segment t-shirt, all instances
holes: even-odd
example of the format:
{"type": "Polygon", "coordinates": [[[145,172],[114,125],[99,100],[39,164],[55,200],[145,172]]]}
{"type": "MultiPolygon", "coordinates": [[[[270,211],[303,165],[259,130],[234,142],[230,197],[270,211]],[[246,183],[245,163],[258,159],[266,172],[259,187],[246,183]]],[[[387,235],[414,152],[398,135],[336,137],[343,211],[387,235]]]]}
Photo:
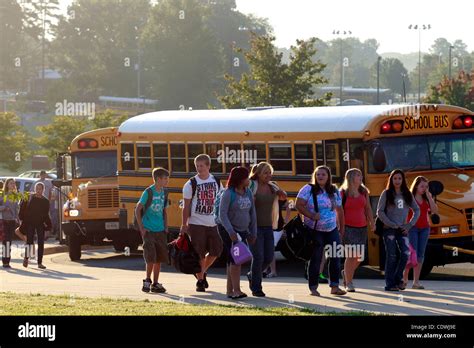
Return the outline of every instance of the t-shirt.
{"type": "MultiPolygon", "coordinates": [[[[142,223],[145,229],[151,232],[161,232],[165,230],[164,224],[163,209],[167,206],[167,202],[165,200],[165,193],[163,188],[158,192],[155,186],[152,186],[151,189],[153,193],[153,198],[151,204],[145,212],[142,218],[142,223]]],[[[143,205],[144,209],[148,198],[148,193],[146,189],[142,194],[139,202],[143,205]]]]}
{"type": "MultiPolygon", "coordinates": [[[[424,199],[423,199],[421,204],[415,199],[420,209],[420,215],[415,225],[418,229],[429,228],[430,224],[428,218],[428,214],[430,210],[430,207],[428,202],[424,199]]],[[[413,213],[411,209],[408,214],[408,218],[407,221],[410,221],[413,215],[413,213]]]]}
{"type": "Polygon", "coordinates": [[[351,197],[347,192],[343,193],[341,190],[341,199],[345,193],[346,194],[346,198],[344,206],[344,218],[346,226],[355,227],[359,228],[367,226],[367,220],[365,211],[367,203],[367,196],[364,194],[360,194],[356,197],[351,197]]]}
{"type": "MultiPolygon", "coordinates": [[[[316,230],[325,232],[329,232],[333,230],[337,227],[337,217],[335,207],[341,207],[342,201],[338,190],[333,194],[334,205],[330,197],[325,191],[321,192],[317,195],[318,211],[320,215],[320,218],[317,223],[316,230]]],[[[314,204],[311,190],[312,188],[308,183],[298,192],[297,198],[304,199],[307,203],[306,207],[311,213],[315,213],[314,204]]],[[[304,216],[304,224],[310,228],[314,228],[315,222],[311,219],[304,216]]]]}
{"type": "Polygon", "coordinates": [[[192,198],[192,185],[190,180],[187,181],[183,188],[183,195],[184,199],[192,199],[191,208],[191,216],[189,217],[188,224],[199,225],[211,227],[216,226],[216,223],[213,215],[214,211],[214,203],[218,190],[216,179],[210,174],[209,177],[205,180],[200,179],[199,176],[195,176],[197,184],[195,196],[192,198]]]}

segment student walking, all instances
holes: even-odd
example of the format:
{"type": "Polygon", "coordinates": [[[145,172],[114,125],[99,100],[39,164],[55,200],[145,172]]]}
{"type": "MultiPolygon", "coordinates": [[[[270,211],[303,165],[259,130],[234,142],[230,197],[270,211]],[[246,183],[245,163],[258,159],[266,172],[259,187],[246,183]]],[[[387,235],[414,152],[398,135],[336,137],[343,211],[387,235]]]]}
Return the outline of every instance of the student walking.
{"type": "Polygon", "coordinates": [[[385,244],[386,259],[385,264],[385,291],[395,291],[404,290],[406,286],[402,279],[404,270],[407,263],[409,254],[408,235],[409,230],[414,226],[420,215],[420,209],[413,196],[407,186],[404,171],[397,169],[391,172],[388,181],[386,188],[382,193],[379,200],[377,208],[377,216],[384,223],[383,232],[383,240],[385,244]],[[411,208],[414,213],[411,219],[407,222],[408,213],[411,208]]]}
{"type": "Polygon", "coordinates": [[[207,271],[221,254],[223,249],[223,243],[218,231],[214,216],[214,204],[218,191],[222,188],[219,179],[210,174],[211,158],[205,154],[200,154],[195,158],[194,163],[198,174],[186,182],[183,188],[184,207],[182,213],[182,220],[181,233],[186,233],[190,236],[192,245],[194,249],[199,255],[201,259],[201,272],[195,275],[197,279],[196,288],[196,292],[205,292],[209,285],[207,281],[207,271]]]}
{"type": "Polygon", "coordinates": [[[11,246],[15,229],[19,221],[18,212],[19,214],[19,204],[16,184],[14,178],[8,178],[5,182],[3,196],[0,201],[0,212],[2,213],[2,217],[4,230],[4,235],[2,255],[2,263],[4,268],[11,268],[10,264],[11,256],[11,246]]]}
{"type": "Polygon", "coordinates": [[[251,244],[255,242],[257,233],[257,220],[254,201],[252,193],[249,189],[249,173],[247,169],[243,167],[234,167],[231,171],[228,181],[226,190],[222,193],[219,210],[219,228],[224,230],[222,234],[225,250],[228,254],[227,273],[227,297],[234,299],[240,299],[248,296],[241,291],[240,283],[241,265],[236,265],[230,253],[233,243],[240,240],[245,243],[250,242],[251,244]]]}
{"type": "Polygon", "coordinates": [[[260,297],[266,296],[262,289],[262,282],[263,272],[270,264],[274,257],[274,239],[273,230],[278,227],[279,207],[278,201],[287,199],[286,193],[280,189],[276,183],[271,181],[273,172],[273,168],[268,162],[261,162],[252,167],[250,175],[250,188],[254,197],[257,219],[257,238],[255,244],[251,245],[251,250],[253,257],[251,266],[251,270],[247,275],[253,296],[260,297]]]}
{"type": "Polygon", "coordinates": [[[363,177],[362,173],[359,169],[353,168],[346,171],[345,178],[340,190],[344,212],[345,228],[344,236],[342,241],[346,252],[344,266],[342,273],[344,286],[348,292],[355,292],[355,287],[353,283],[354,274],[357,268],[363,260],[367,246],[367,241],[368,233],[367,226],[373,230],[374,226],[373,215],[370,203],[369,191],[362,181],[363,177]]]}
{"type": "Polygon", "coordinates": [[[154,168],[152,173],[154,184],[149,187],[143,192],[139,201],[135,209],[135,214],[139,230],[143,240],[143,252],[146,265],[146,277],[143,281],[142,292],[164,293],[166,290],[162,284],[158,282],[161,269],[161,263],[168,263],[168,253],[167,240],[168,230],[166,209],[168,204],[167,194],[165,189],[169,181],[169,172],[162,167],[154,168]],[[153,272],[153,283],[151,278],[153,272]]]}
{"type": "MultiPolygon", "coordinates": [[[[429,213],[434,214],[438,214],[438,208],[429,190],[429,183],[428,179],[422,176],[417,176],[413,182],[410,189],[420,209],[420,215],[414,226],[409,231],[408,235],[410,243],[417,255],[417,264],[413,269],[413,289],[424,289],[424,286],[419,283],[420,275],[424,259],[426,247],[428,242],[430,231],[429,213]]],[[[405,287],[408,283],[409,268],[405,268],[403,279],[405,287]]],[[[410,210],[408,220],[412,218],[413,213],[410,210]]]]}
{"type": "Polygon", "coordinates": [[[38,248],[37,249],[38,254],[37,256],[38,268],[42,269],[46,269],[42,262],[44,251],[44,246],[45,230],[51,230],[51,221],[49,215],[49,200],[43,196],[44,184],[41,182],[37,182],[34,187],[35,191],[26,204],[21,204],[19,215],[26,227],[27,235],[27,245],[25,251],[25,256],[23,262],[24,268],[28,267],[28,259],[32,256],[34,244],[34,237],[37,235],[38,248]]]}
{"type": "Polygon", "coordinates": [[[315,246],[313,253],[308,266],[308,283],[310,291],[310,295],[317,296],[321,296],[318,291],[320,268],[323,255],[326,249],[326,257],[329,258],[329,285],[331,288],[331,294],[336,295],[345,295],[346,291],[339,289],[340,260],[337,250],[339,247],[341,238],[344,234],[344,214],[341,205],[341,198],[338,190],[332,183],[330,168],[326,166],[318,166],[313,173],[311,184],[307,184],[299,191],[296,201],[296,208],[304,217],[304,222],[307,227],[313,230],[312,235],[315,246]],[[315,204],[317,204],[318,209],[318,213],[316,213],[315,204]]]}

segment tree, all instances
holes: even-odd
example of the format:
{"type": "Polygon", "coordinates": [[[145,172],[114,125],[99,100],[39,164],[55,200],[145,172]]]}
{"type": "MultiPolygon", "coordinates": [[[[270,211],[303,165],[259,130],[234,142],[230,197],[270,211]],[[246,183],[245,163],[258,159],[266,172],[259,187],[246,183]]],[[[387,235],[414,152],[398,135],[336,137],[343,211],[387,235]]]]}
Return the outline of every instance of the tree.
{"type": "MultiPolygon", "coordinates": [[[[140,37],[146,22],[150,8],[149,0],[130,0],[112,1],[90,0],[76,0],[68,9],[69,16],[60,20],[55,34],[56,38],[53,43],[54,50],[62,53],[55,56],[55,64],[67,80],[77,92],[74,101],[94,100],[100,95],[104,93],[115,96],[130,97],[137,96],[137,73],[135,69],[143,52],[139,43],[140,37]]],[[[146,75],[142,65],[142,75],[146,75]]]]}
{"type": "Polygon", "coordinates": [[[223,57],[222,48],[207,25],[205,19],[208,14],[208,9],[196,0],[163,0],[153,7],[147,24],[143,32],[142,46],[147,48],[144,54],[145,64],[149,67],[148,80],[151,87],[149,95],[154,99],[158,99],[162,109],[178,109],[182,104],[186,107],[205,108],[214,98],[212,93],[218,85],[217,80],[223,73],[223,57]]]}
{"type": "MultiPolygon", "coordinates": [[[[380,65],[380,86],[383,88],[389,88],[395,93],[403,95],[404,90],[403,87],[403,82],[402,75],[407,77],[408,72],[401,61],[396,58],[386,58],[381,60],[380,65]]],[[[376,82],[377,64],[374,64],[371,70],[372,80],[375,85],[376,82]]],[[[405,92],[410,89],[410,80],[405,78],[405,92]]]]}
{"type": "Polygon", "coordinates": [[[461,71],[457,77],[451,79],[451,80],[446,77],[436,86],[430,86],[430,92],[424,101],[428,103],[446,104],[464,107],[474,112],[474,76],[463,71],[461,71]]]}
{"type": "Polygon", "coordinates": [[[37,127],[37,129],[44,135],[37,139],[37,143],[42,147],[47,155],[52,159],[56,158],[56,153],[61,152],[66,152],[72,140],[79,134],[83,133],[86,129],[87,123],[86,119],[77,117],[67,116],[55,116],[51,124],[37,127]]]}
{"type": "Polygon", "coordinates": [[[312,38],[307,41],[297,40],[297,46],[291,46],[290,62],[286,64],[282,63],[282,53],[278,53],[273,44],[275,38],[271,36],[260,36],[253,35],[250,50],[244,54],[250,67],[250,73],[244,73],[239,81],[232,76],[226,75],[226,78],[229,82],[226,95],[217,97],[224,108],[238,108],[275,105],[312,106],[326,105],[331,96],[327,94],[321,99],[314,98],[313,87],[328,82],[321,74],[325,66],[320,62],[313,62],[312,59],[316,52],[315,46],[316,38],[312,38]]]}
{"type": "Polygon", "coordinates": [[[127,119],[128,119],[128,115],[124,114],[116,114],[110,110],[106,110],[106,111],[102,113],[96,114],[94,118],[90,120],[89,125],[88,123],[88,128],[93,129],[103,128],[110,127],[117,127],[127,119]]]}
{"type": "Polygon", "coordinates": [[[8,169],[12,171],[17,171],[24,163],[24,162],[29,156],[28,146],[30,141],[27,133],[23,127],[19,124],[20,120],[14,113],[0,113],[0,139],[3,139],[0,142],[0,163],[8,169]]]}

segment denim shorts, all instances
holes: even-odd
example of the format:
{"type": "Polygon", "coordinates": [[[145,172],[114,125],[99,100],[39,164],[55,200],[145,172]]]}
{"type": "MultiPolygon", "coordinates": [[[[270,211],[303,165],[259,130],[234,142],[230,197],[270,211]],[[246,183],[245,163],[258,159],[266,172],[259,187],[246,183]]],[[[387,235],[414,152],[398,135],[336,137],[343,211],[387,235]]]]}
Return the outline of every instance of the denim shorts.
{"type": "Polygon", "coordinates": [[[410,229],[409,234],[409,241],[412,246],[415,250],[417,255],[417,259],[419,263],[423,262],[425,256],[425,252],[429,237],[430,231],[430,227],[424,228],[419,228],[415,226],[410,229]]]}

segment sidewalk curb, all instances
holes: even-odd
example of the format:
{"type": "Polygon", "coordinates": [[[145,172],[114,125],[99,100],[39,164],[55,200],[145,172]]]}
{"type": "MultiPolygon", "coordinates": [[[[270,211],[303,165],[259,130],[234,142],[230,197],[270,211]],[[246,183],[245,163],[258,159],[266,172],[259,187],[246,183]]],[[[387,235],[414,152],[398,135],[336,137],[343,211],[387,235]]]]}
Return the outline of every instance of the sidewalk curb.
{"type": "MultiPolygon", "coordinates": [[[[45,245],[44,254],[45,255],[49,255],[68,252],[68,246],[64,244],[59,244],[61,245],[55,245],[49,246],[45,245]]],[[[94,246],[88,245],[82,245],[81,248],[82,251],[95,250],[99,250],[106,249],[110,247],[109,245],[94,246]]]]}

